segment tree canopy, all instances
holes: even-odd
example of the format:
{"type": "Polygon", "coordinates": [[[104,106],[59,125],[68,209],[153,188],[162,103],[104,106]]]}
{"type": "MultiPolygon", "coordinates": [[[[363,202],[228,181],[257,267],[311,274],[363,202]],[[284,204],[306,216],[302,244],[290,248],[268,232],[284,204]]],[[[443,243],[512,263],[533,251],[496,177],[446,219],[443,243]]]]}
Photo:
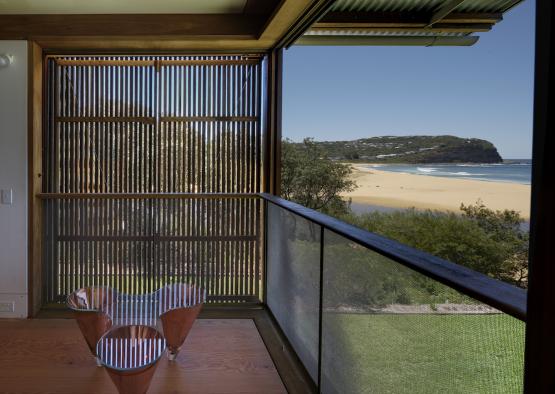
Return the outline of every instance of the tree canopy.
{"type": "Polygon", "coordinates": [[[348,202],[341,198],[341,193],[351,192],[356,186],[355,182],[349,179],[352,171],[349,165],[330,160],[319,146],[311,138],[306,138],[302,144],[295,144],[288,140],[284,140],[282,144],[282,168],[281,191],[283,198],[296,202],[310,208],[332,214],[348,213],[348,202]]]}
{"type": "Polygon", "coordinates": [[[437,256],[493,277],[525,288],[527,284],[528,250],[528,234],[520,229],[521,218],[516,211],[491,211],[479,201],[475,205],[461,206],[462,214],[451,213],[429,210],[421,211],[410,209],[391,212],[375,212],[359,215],[351,214],[341,218],[370,232],[374,232],[437,256]]]}

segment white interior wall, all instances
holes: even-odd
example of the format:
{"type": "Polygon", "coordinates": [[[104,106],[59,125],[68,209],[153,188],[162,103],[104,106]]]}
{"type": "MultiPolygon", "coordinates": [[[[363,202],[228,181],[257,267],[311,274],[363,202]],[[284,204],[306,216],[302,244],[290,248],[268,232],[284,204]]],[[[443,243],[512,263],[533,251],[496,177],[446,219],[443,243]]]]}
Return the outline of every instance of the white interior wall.
{"type": "Polygon", "coordinates": [[[14,56],[13,64],[6,68],[0,68],[0,189],[6,190],[13,189],[13,202],[11,206],[0,203],[0,317],[27,317],[27,297],[28,235],[27,231],[28,215],[27,199],[28,187],[27,117],[27,41],[0,41],[0,54],[9,54],[14,56]],[[12,302],[14,306],[14,311],[5,311],[11,308],[12,302]]]}

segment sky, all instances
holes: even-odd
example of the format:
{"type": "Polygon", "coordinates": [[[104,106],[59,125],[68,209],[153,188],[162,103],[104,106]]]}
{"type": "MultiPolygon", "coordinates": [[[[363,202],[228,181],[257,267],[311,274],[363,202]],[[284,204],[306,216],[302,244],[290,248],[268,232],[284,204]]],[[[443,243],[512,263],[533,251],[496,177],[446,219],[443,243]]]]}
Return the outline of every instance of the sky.
{"type": "Polygon", "coordinates": [[[462,137],[486,139],[493,142],[504,159],[530,158],[532,149],[534,41],[534,23],[535,1],[527,0],[505,14],[503,20],[486,33],[478,33],[480,40],[472,47],[361,47],[316,47],[294,46],[285,51],[283,85],[283,137],[298,141],[311,136],[317,140],[347,140],[385,135],[439,135],[448,134],[462,137]]]}

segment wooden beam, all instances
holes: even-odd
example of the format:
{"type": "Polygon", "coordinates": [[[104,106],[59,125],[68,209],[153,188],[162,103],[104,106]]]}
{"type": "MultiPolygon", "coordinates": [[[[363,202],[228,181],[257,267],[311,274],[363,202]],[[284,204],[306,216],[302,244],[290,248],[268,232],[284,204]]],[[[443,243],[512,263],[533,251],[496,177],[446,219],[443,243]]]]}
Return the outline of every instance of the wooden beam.
{"type": "Polygon", "coordinates": [[[42,202],[36,195],[42,191],[42,121],[43,99],[43,55],[40,46],[33,42],[28,42],[28,49],[28,314],[31,318],[38,313],[42,305],[42,202]]]}
{"type": "Polygon", "coordinates": [[[326,14],[335,1],[336,0],[315,0],[296,20],[275,44],[274,49],[284,48],[288,48],[299,38],[316,22],[323,16],[326,14]]]}
{"type": "Polygon", "coordinates": [[[388,25],[396,26],[399,25],[423,26],[427,21],[427,14],[420,12],[361,12],[339,11],[329,11],[324,17],[319,20],[315,26],[325,25],[328,26],[349,24],[388,25]]]}
{"type": "Polygon", "coordinates": [[[287,33],[297,20],[301,18],[304,13],[316,0],[282,0],[275,11],[270,17],[259,33],[259,39],[264,40],[268,40],[275,43],[287,33]]]}
{"type": "Polygon", "coordinates": [[[107,199],[111,200],[128,199],[211,199],[258,199],[261,197],[256,193],[39,193],[35,196],[40,199],[107,199]]]}
{"type": "Polygon", "coordinates": [[[433,46],[472,46],[479,40],[478,36],[465,35],[461,36],[415,35],[413,34],[405,35],[364,35],[352,36],[340,35],[305,35],[298,40],[295,45],[314,46],[424,46],[428,47],[433,46]]]}
{"type": "Polygon", "coordinates": [[[99,35],[117,37],[164,37],[170,39],[177,39],[181,37],[207,36],[212,37],[236,37],[255,38],[264,22],[264,18],[257,18],[251,15],[234,14],[108,14],[106,15],[0,15],[0,39],[31,39],[35,37],[94,37],[99,35]]]}
{"type": "Polygon", "coordinates": [[[257,122],[261,119],[256,116],[191,116],[187,117],[183,116],[174,116],[172,117],[160,117],[160,122],[257,122]]]}
{"type": "Polygon", "coordinates": [[[210,59],[196,60],[128,60],[120,59],[116,60],[94,59],[75,59],[55,58],[56,63],[61,66],[122,66],[145,67],[183,66],[212,66],[235,65],[255,65],[260,63],[260,57],[250,58],[245,57],[244,59],[224,60],[214,60],[210,59]]]}
{"type": "Polygon", "coordinates": [[[270,15],[276,8],[281,0],[246,0],[246,2],[243,11],[245,14],[252,15],[270,15]]]}
{"type": "Polygon", "coordinates": [[[503,14],[499,13],[451,13],[442,19],[440,23],[451,23],[455,24],[460,23],[470,24],[474,23],[479,24],[494,24],[500,22],[503,18],[503,14]]]}
{"type": "Polygon", "coordinates": [[[166,54],[179,53],[247,53],[252,54],[265,53],[276,46],[277,41],[285,35],[302,15],[318,0],[267,0],[271,5],[249,0],[243,14],[155,14],[151,15],[133,14],[87,15],[0,15],[0,39],[31,39],[41,46],[45,54],[84,54],[143,53],[147,54],[160,53],[166,54]]]}
{"type": "Polygon", "coordinates": [[[449,0],[443,4],[438,10],[433,13],[429,21],[428,26],[431,26],[436,23],[440,21],[449,14],[453,12],[464,0],[449,0]]]}
{"type": "Polygon", "coordinates": [[[54,121],[57,123],[79,123],[83,122],[104,123],[133,123],[156,124],[156,117],[111,117],[107,116],[99,117],[92,117],[80,116],[78,117],[55,117],[54,121]]]}
{"type": "Polygon", "coordinates": [[[265,53],[274,42],[270,40],[258,40],[254,38],[198,37],[187,37],[167,38],[146,36],[142,37],[124,37],[108,36],[86,37],[55,37],[46,36],[34,38],[36,42],[43,47],[45,53],[60,55],[85,54],[103,55],[110,54],[129,54],[129,53],[150,55],[155,54],[237,54],[238,52],[251,54],[256,53],[265,53]]]}
{"type": "Polygon", "coordinates": [[[248,242],[257,241],[258,237],[255,235],[237,235],[233,236],[217,235],[193,235],[173,236],[157,235],[153,236],[149,235],[128,235],[114,236],[108,235],[100,236],[63,235],[56,237],[56,242],[138,242],[152,241],[165,242],[174,242],[178,241],[189,242],[224,242],[239,241],[248,242]]]}
{"type": "MultiPolygon", "coordinates": [[[[76,117],[57,117],[53,120],[57,123],[127,123],[133,123],[156,124],[156,117],[150,117],[146,116],[142,117],[119,117],[99,116],[95,117],[89,116],[80,116],[76,117]]],[[[259,117],[253,116],[194,116],[184,117],[174,116],[172,117],[160,117],[160,122],[254,122],[259,121],[259,117]]]]}

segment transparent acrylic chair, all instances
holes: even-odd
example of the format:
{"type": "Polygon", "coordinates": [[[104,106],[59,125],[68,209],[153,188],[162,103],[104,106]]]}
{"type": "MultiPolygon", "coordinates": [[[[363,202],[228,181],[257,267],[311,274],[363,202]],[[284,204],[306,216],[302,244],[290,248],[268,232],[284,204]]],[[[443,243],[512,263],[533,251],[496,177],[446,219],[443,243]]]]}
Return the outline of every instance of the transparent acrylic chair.
{"type": "Polygon", "coordinates": [[[97,357],[97,364],[106,368],[120,393],[143,393],[143,386],[147,390],[155,370],[155,363],[167,347],[169,360],[175,360],[206,299],[206,291],[197,285],[182,283],[171,283],[151,293],[143,294],[125,294],[108,287],[97,286],[81,288],[70,294],[67,300],[68,307],[73,310],[78,324],[93,355],[97,357]],[[151,353],[139,353],[147,350],[151,353]]]}
{"type": "Polygon", "coordinates": [[[129,325],[111,329],[101,337],[96,346],[96,351],[101,364],[105,368],[120,394],[146,394],[160,358],[166,347],[166,343],[162,335],[153,327],[141,325],[129,325]]]}

